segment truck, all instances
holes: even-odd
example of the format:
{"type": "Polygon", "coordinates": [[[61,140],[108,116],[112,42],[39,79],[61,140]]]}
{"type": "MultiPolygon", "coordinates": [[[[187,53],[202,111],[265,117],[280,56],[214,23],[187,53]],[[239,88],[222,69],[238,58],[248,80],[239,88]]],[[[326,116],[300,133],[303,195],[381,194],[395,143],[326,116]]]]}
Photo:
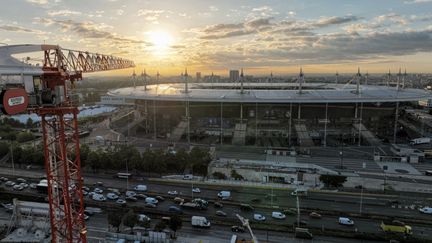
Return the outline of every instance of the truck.
{"type": "Polygon", "coordinates": [[[406,235],[412,235],[412,230],[411,226],[407,225],[406,226],[403,222],[396,220],[392,220],[394,221],[384,222],[383,220],[380,226],[383,231],[386,232],[402,233],[406,235]]]}
{"type": "Polygon", "coordinates": [[[411,145],[426,144],[431,142],[431,138],[427,137],[422,137],[420,138],[416,138],[411,140],[410,143],[411,145]]]}
{"type": "Polygon", "coordinates": [[[192,216],[191,221],[192,226],[194,227],[209,228],[211,226],[210,221],[208,221],[205,217],[201,216],[192,216]]]}

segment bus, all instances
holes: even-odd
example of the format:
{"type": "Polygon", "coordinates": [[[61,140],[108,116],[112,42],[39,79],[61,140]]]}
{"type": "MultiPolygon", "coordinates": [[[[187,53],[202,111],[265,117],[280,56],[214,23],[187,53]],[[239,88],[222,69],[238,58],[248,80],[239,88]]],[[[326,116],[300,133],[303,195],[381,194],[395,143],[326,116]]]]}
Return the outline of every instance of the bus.
{"type": "Polygon", "coordinates": [[[117,178],[125,179],[129,179],[133,176],[132,175],[131,173],[126,173],[120,172],[122,173],[117,173],[117,178]]]}

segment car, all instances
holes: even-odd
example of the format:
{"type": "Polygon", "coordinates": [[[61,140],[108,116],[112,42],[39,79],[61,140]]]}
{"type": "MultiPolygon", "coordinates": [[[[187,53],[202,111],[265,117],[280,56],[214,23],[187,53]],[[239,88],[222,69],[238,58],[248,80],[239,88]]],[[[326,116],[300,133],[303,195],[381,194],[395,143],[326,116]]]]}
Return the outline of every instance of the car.
{"type": "Polygon", "coordinates": [[[116,194],[119,195],[121,194],[119,190],[120,189],[112,188],[107,188],[106,190],[116,194]]]}
{"type": "Polygon", "coordinates": [[[155,204],[146,202],[144,206],[150,208],[155,208],[158,206],[155,204]]]}
{"type": "Polygon", "coordinates": [[[175,203],[180,204],[184,202],[184,199],[179,197],[175,197],[173,200],[175,203]]]}
{"type": "Polygon", "coordinates": [[[220,202],[214,202],[214,207],[217,208],[223,208],[223,204],[220,202]]]}
{"type": "Polygon", "coordinates": [[[345,217],[339,217],[338,223],[342,225],[351,226],[353,226],[354,225],[354,221],[349,218],[345,217]]]}
{"type": "Polygon", "coordinates": [[[285,219],[286,217],[286,215],[281,212],[275,211],[272,212],[272,217],[276,219],[285,219]]]}
{"type": "Polygon", "coordinates": [[[176,206],[170,206],[168,210],[168,212],[176,214],[183,214],[183,211],[179,208],[176,206]]]}
{"type": "Polygon", "coordinates": [[[297,214],[297,210],[293,208],[288,208],[290,209],[284,209],[282,212],[283,214],[288,215],[295,215],[297,214]]]}
{"type": "Polygon", "coordinates": [[[139,200],[135,197],[131,196],[128,196],[124,199],[127,201],[135,202],[139,200]]]}
{"type": "Polygon", "coordinates": [[[111,193],[107,193],[106,197],[111,200],[115,200],[119,199],[119,196],[117,194],[110,192],[111,193]]]}
{"type": "Polygon", "coordinates": [[[125,194],[127,197],[135,197],[136,196],[136,192],[132,191],[126,191],[125,194]]]}
{"type": "Polygon", "coordinates": [[[208,206],[208,201],[205,200],[200,198],[196,198],[192,200],[193,203],[197,203],[198,204],[202,207],[207,208],[208,206]]]}
{"type": "Polygon", "coordinates": [[[322,215],[316,212],[311,212],[309,215],[309,217],[317,219],[321,219],[322,217],[322,215]]]}
{"type": "Polygon", "coordinates": [[[11,187],[15,185],[15,182],[11,181],[6,181],[5,186],[7,186],[11,187]]]}
{"type": "Polygon", "coordinates": [[[84,196],[85,196],[89,194],[89,192],[84,190],[82,190],[83,197],[84,196]]]}
{"type": "Polygon", "coordinates": [[[103,182],[99,181],[93,184],[96,186],[103,187],[103,182]]]}
{"type": "Polygon", "coordinates": [[[192,180],[193,179],[193,175],[191,174],[186,174],[183,176],[183,180],[192,180]]]}
{"type": "Polygon", "coordinates": [[[176,191],[168,191],[168,195],[174,196],[178,195],[178,192],[176,191]]]}
{"type": "Polygon", "coordinates": [[[419,211],[420,212],[426,214],[432,214],[432,207],[422,207],[424,208],[420,208],[419,211]]]}
{"type": "Polygon", "coordinates": [[[16,181],[20,183],[26,183],[27,181],[25,179],[21,178],[17,178],[16,181]]]}
{"type": "Polygon", "coordinates": [[[200,188],[193,188],[192,191],[194,193],[200,193],[200,191],[201,193],[200,188]]]}
{"type": "Polygon", "coordinates": [[[106,201],[106,197],[101,194],[95,193],[93,194],[91,195],[93,196],[91,196],[93,200],[98,201],[102,201],[100,202],[105,201],[106,201]]]}
{"type": "Polygon", "coordinates": [[[92,216],[96,213],[94,211],[85,209],[84,212],[84,214],[90,216],[92,216]]]}
{"type": "Polygon", "coordinates": [[[0,181],[6,182],[7,180],[8,182],[8,178],[4,177],[0,177],[0,181]]]}
{"type": "Polygon", "coordinates": [[[254,209],[251,205],[247,204],[240,204],[240,209],[243,211],[253,211],[254,209]]]}
{"type": "Polygon", "coordinates": [[[86,186],[82,186],[82,189],[86,191],[90,191],[90,188],[86,186]]]}
{"type": "Polygon", "coordinates": [[[138,217],[138,221],[141,222],[150,222],[151,220],[151,218],[144,214],[138,214],[137,217],[138,217]]]}
{"type": "Polygon", "coordinates": [[[228,215],[226,213],[220,210],[218,210],[218,212],[217,210],[215,214],[218,216],[226,217],[228,215]]]}
{"type": "Polygon", "coordinates": [[[0,205],[8,211],[12,211],[14,206],[13,205],[12,203],[1,203],[0,205]]]}
{"type": "Polygon", "coordinates": [[[127,203],[125,199],[121,198],[118,198],[116,201],[117,204],[124,205],[127,203]]]}
{"type": "Polygon", "coordinates": [[[165,198],[162,196],[156,196],[155,198],[160,201],[165,201],[165,198]]]}
{"type": "Polygon", "coordinates": [[[147,197],[145,200],[146,203],[157,204],[158,202],[158,200],[152,197],[147,197]]]}
{"type": "Polygon", "coordinates": [[[232,232],[237,232],[241,233],[245,232],[245,230],[243,226],[232,226],[231,229],[232,232]]]}
{"type": "Polygon", "coordinates": [[[147,186],[145,185],[136,185],[134,188],[135,192],[136,191],[144,192],[147,191],[147,186]]]}
{"type": "Polygon", "coordinates": [[[26,183],[20,183],[19,185],[23,187],[24,189],[29,187],[30,186],[26,183]]]}
{"type": "Polygon", "coordinates": [[[17,184],[13,186],[13,189],[19,191],[23,190],[24,188],[24,187],[18,184],[17,184]]]}
{"type": "Polygon", "coordinates": [[[148,197],[147,195],[141,193],[137,193],[135,197],[142,199],[144,199],[148,197]]]}
{"type": "Polygon", "coordinates": [[[35,183],[30,183],[29,186],[31,189],[36,189],[37,188],[37,184],[35,183]]]}
{"type": "Polygon", "coordinates": [[[99,188],[94,188],[94,190],[93,191],[98,194],[102,194],[103,192],[103,190],[99,188]]]}
{"type": "Polygon", "coordinates": [[[258,213],[255,213],[254,216],[254,220],[259,221],[265,221],[266,219],[267,218],[263,215],[258,213]]]}
{"type": "Polygon", "coordinates": [[[308,224],[308,222],[304,220],[297,221],[297,219],[293,224],[293,225],[298,227],[301,226],[307,226],[308,224]]]}

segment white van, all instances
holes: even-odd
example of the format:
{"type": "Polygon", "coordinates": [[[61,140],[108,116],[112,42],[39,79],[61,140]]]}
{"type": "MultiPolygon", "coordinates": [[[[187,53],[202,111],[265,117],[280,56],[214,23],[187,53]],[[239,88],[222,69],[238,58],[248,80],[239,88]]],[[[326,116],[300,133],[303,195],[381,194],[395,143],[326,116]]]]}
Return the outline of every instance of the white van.
{"type": "Polygon", "coordinates": [[[299,188],[298,187],[297,189],[290,194],[293,196],[307,196],[307,189],[299,188]]]}
{"type": "Polygon", "coordinates": [[[145,202],[148,203],[153,204],[157,204],[158,202],[158,200],[154,198],[150,197],[146,197],[148,198],[145,198],[145,202]]]}
{"type": "Polygon", "coordinates": [[[218,193],[218,197],[222,199],[222,200],[226,200],[230,198],[230,191],[221,191],[218,193]]]}
{"type": "Polygon", "coordinates": [[[272,213],[272,217],[276,219],[285,219],[286,217],[286,215],[280,212],[275,211],[273,212],[272,213]]]}
{"type": "Polygon", "coordinates": [[[191,174],[186,174],[183,176],[183,180],[192,180],[193,179],[193,175],[191,174]]]}
{"type": "Polygon", "coordinates": [[[210,221],[208,221],[205,217],[199,216],[192,216],[191,221],[192,226],[197,227],[209,228],[211,225],[210,221]]]}
{"type": "Polygon", "coordinates": [[[145,185],[138,185],[134,187],[134,190],[143,192],[147,191],[147,186],[145,185]]]}
{"type": "Polygon", "coordinates": [[[354,225],[354,221],[346,217],[339,217],[339,224],[343,225],[352,226],[354,225]]]}

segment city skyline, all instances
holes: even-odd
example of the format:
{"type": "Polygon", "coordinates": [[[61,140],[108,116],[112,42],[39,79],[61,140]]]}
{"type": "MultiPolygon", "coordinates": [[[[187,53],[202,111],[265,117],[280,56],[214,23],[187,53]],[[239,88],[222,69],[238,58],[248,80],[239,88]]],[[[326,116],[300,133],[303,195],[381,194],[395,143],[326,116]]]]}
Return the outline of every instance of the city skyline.
{"type": "MultiPolygon", "coordinates": [[[[101,0],[88,2],[59,0],[27,0],[13,1],[7,0],[2,3],[9,8],[0,9],[0,42],[5,44],[40,43],[58,44],[64,48],[77,49],[116,55],[134,60],[137,65],[135,72],[139,73],[145,68],[150,72],[157,70],[167,75],[180,74],[186,66],[192,75],[198,70],[205,73],[226,74],[227,70],[244,68],[247,73],[255,75],[296,73],[302,65],[306,73],[354,73],[358,67],[371,73],[386,73],[390,68],[393,74],[400,68],[409,72],[430,72],[428,62],[431,58],[432,42],[432,0],[382,1],[364,1],[360,4],[350,1],[236,1],[236,6],[229,1],[205,1],[189,0],[180,2],[172,1],[133,1],[101,0]]],[[[112,74],[129,74],[131,70],[122,70],[112,74]]]]}

